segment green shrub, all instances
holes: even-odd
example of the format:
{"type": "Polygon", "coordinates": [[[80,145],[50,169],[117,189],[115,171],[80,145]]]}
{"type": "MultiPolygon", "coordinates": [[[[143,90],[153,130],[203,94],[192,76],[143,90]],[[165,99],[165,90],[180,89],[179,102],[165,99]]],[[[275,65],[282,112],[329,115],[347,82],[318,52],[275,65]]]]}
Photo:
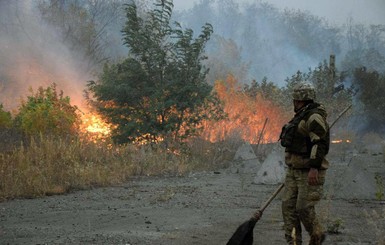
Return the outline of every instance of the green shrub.
{"type": "Polygon", "coordinates": [[[337,234],[341,233],[341,230],[344,229],[344,223],[342,219],[341,218],[337,218],[337,219],[329,221],[327,225],[327,232],[330,234],[337,234]]]}
{"type": "Polygon", "coordinates": [[[11,113],[6,111],[4,111],[3,106],[4,105],[0,104],[0,128],[10,128],[12,125],[12,120],[11,113]]]}
{"type": "Polygon", "coordinates": [[[22,101],[19,111],[15,118],[17,126],[25,133],[29,135],[45,134],[60,135],[74,134],[79,124],[79,118],[76,112],[77,107],[70,104],[70,98],[67,96],[63,96],[63,92],[58,93],[55,84],[53,84],[45,89],[40,86],[35,94],[31,89],[31,95],[27,97],[27,101],[22,101]]]}

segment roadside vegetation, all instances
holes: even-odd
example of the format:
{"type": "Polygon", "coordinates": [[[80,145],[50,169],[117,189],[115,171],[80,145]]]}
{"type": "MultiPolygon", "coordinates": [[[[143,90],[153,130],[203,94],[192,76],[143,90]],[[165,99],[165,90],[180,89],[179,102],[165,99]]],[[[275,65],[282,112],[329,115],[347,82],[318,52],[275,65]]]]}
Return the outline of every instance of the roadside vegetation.
{"type": "MultiPolygon", "coordinates": [[[[95,81],[88,81],[85,98],[91,108],[109,127],[109,133],[100,137],[83,126],[82,111],[71,103],[71,98],[53,84],[30,91],[29,95],[21,101],[17,110],[10,112],[0,105],[0,200],[22,197],[34,197],[65,193],[72,190],[120,184],[137,175],[182,175],[193,171],[215,169],[228,166],[238,146],[244,141],[256,143],[269,143],[277,139],[281,125],[291,116],[292,106],[290,95],[294,84],[304,80],[312,81],[318,92],[316,100],[326,105],[332,122],[341,111],[358,98],[360,102],[350,114],[351,118],[366,118],[368,127],[379,132],[384,129],[385,119],[384,111],[385,99],[379,88],[385,88],[384,74],[356,67],[348,73],[338,71],[333,60],[320,62],[319,66],[304,72],[299,71],[287,78],[283,87],[265,78],[260,81],[254,80],[247,84],[239,80],[247,74],[238,74],[248,68],[241,62],[235,62],[239,67],[233,73],[225,67],[221,70],[213,65],[213,57],[207,61],[205,47],[214,31],[211,24],[204,24],[196,38],[192,29],[184,29],[180,23],[171,24],[172,1],[156,1],[154,9],[145,12],[133,3],[125,5],[126,22],[122,31],[124,44],[129,51],[127,56],[116,62],[105,62],[101,48],[93,38],[96,32],[94,25],[79,26],[79,33],[91,35],[81,37],[81,43],[75,36],[66,36],[73,45],[88,44],[92,46],[78,47],[78,53],[89,52],[87,57],[95,61],[88,66],[96,67],[99,75],[95,81]],[[211,65],[214,74],[221,74],[209,80],[209,69],[204,65],[211,65]]],[[[67,5],[58,5],[56,1],[47,1],[40,6],[44,19],[64,32],[67,27],[63,21],[78,20],[54,13],[78,13],[77,17],[87,18],[86,8],[70,4],[67,12],[60,11],[67,5]]],[[[226,43],[225,39],[215,36],[216,40],[226,43]]],[[[226,45],[236,49],[232,42],[226,45]]]]}
{"type": "Polygon", "coordinates": [[[130,144],[112,146],[106,142],[100,142],[96,143],[83,140],[78,137],[63,137],[38,135],[27,139],[13,150],[5,153],[0,153],[0,200],[11,199],[21,197],[30,198],[48,195],[60,194],[75,190],[101,186],[116,185],[127,181],[130,177],[139,175],[144,176],[178,176],[192,171],[213,169],[223,167],[219,162],[215,163],[213,158],[215,147],[207,145],[209,147],[190,147],[188,152],[177,152],[188,146],[176,148],[172,150],[158,145],[147,145],[137,146],[130,144]]]}

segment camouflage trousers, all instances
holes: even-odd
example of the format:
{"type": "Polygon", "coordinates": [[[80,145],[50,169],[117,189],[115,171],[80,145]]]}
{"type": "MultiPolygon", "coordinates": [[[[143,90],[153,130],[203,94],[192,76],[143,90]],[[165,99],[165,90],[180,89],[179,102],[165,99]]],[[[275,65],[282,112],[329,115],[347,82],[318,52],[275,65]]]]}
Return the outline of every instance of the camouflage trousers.
{"type": "Polygon", "coordinates": [[[323,234],[323,229],[316,215],[315,206],[320,200],[323,194],[323,186],[325,179],[325,170],[320,170],[318,178],[319,180],[319,185],[313,186],[308,185],[307,179],[309,170],[305,169],[297,169],[289,168],[286,174],[285,187],[282,199],[282,211],[284,223],[285,238],[289,244],[294,244],[295,240],[297,245],[302,244],[302,235],[301,222],[310,236],[317,236],[323,234]]]}

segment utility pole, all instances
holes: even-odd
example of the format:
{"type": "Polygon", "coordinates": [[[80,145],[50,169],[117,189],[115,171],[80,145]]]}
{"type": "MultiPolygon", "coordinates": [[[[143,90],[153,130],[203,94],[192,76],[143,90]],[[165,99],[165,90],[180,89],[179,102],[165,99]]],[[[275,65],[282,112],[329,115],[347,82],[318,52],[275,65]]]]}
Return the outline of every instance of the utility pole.
{"type": "Polygon", "coordinates": [[[329,69],[330,77],[333,81],[336,75],[335,60],[335,56],[336,55],[332,54],[330,56],[329,65],[329,69]]]}
{"type": "Polygon", "coordinates": [[[330,54],[329,65],[329,73],[328,90],[328,95],[333,96],[335,92],[336,74],[335,57],[335,55],[334,54],[330,54]]]}

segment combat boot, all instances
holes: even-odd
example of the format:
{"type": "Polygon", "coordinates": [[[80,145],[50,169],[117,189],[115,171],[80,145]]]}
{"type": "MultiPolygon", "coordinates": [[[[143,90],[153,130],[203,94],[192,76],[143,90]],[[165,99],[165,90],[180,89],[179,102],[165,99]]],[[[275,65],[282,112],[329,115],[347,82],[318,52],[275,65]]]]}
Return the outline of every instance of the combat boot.
{"type": "Polygon", "coordinates": [[[311,235],[309,243],[309,245],[321,245],[324,241],[326,237],[325,233],[320,234],[322,235],[315,234],[311,235]]]}

